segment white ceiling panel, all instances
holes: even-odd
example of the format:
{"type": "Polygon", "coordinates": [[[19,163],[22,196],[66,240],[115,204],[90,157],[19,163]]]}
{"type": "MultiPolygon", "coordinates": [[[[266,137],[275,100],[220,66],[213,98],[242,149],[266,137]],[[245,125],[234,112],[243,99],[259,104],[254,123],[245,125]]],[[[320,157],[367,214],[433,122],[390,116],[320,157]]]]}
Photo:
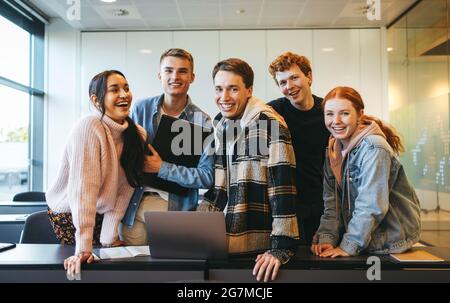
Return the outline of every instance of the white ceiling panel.
{"type": "Polygon", "coordinates": [[[220,16],[220,10],[218,5],[216,4],[210,4],[210,3],[203,5],[188,5],[180,2],[179,7],[183,15],[184,19],[189,19],[193,20],[198,18],[199,19],[208,20],[207,17],[210,20],[218,19],[220,16]]]}
{"type": "Polygon", "coordinates": [[[285,1],[284,3],[275,1],[267,1],[263,7],[262,17],[296,17],[303,9],[305,5],[305,2],[299,1],[285,1]]]}
{"type": "Polygon", "coordinates": [[[196,29],[216,29],[220,28],[220,20],[219,18],[207,19],[199,18],[195,18],[197,19],[185,19],[185,24],[189,24],[190,27],[196,29]]]}
{"type": "Polygon", "coordinates": [[[242,27],[247,28],[258,28],[258,24],[259,18],[255,17],[252,18],[248,17],[249,18],[245,18],[229,19],[223,20],[222,26],[225,28],[234,28],[234,29],[242,27]]]}
{"type": "Polygon", "coordinates": [[[156,1],[154,4],[152,0],[152,4],[147,4],[139,6],[137,6],[142,17],[146,19],[157,18],[161,19],[164,18],[179,18],[177,7],[177,5],[173,2],[167,1],[167,3],[157,3],[156,1]]]}

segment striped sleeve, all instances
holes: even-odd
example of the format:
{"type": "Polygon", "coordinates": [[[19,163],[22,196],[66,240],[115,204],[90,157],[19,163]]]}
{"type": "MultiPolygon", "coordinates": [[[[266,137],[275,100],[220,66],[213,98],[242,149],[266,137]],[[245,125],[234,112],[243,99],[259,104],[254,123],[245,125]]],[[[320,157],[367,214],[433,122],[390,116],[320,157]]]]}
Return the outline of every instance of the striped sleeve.
{"type": "Polygon", "coordinates": [[[273,220],[272,225],[272,232],[271,236],[273,249],[282,249],[295,250],[295,240],[299,239],[299,234],[295,206],[297,193],[295,183],[295,157],[289,132],[287,128],[278,123],[277,132],[271,132],[269,140],[268,175],[268,192],[269,202],[271,206],[273,220]]]}

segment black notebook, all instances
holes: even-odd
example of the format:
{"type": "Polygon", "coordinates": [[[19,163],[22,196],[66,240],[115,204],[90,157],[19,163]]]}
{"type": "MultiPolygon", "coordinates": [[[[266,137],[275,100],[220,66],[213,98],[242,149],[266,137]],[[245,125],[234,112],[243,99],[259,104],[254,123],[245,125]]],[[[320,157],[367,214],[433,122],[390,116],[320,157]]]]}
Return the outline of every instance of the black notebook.
{"type": "MultiPolygon", "coordinates": [[[[207,144],[206,140],[211,133],[211,129],[190,122],[186,120],[180,119],[165,115],[162,115],[155,137],[153,141],[152,145],[161,157],[163,161],[186,167],[197,167],[202,153],[204,144],[207,144]]],[[[143,184],[151,187],[180,195],[187,195],[188,188],[183,187],[176,183],[159,178],[156,173],[144,173],[143,180],[143,184]]],[[[146,145],[146,153],[151,154],[151,152],[146,145]]]]}
{"type": "Polygon", "coordinates": [[[14,243],[0,243],[0,252],[3,251],[14,248],[17,245],[14,243]]]}

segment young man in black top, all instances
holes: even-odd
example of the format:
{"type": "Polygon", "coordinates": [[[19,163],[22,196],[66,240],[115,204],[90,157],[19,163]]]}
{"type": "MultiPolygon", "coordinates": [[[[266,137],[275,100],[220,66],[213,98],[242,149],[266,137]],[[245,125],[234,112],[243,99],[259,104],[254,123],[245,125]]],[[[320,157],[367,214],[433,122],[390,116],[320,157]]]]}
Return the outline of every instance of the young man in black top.
{"type": "Polygon", "coordinates": [[[296,160],[297,206],[297,213],[301,245],[311,245],[315,233],[320,223],[320,219],[323,212],[323,167],[326,147],[328,143],[329,133],[324,124],[324,116],[321,104],[323,99],[312,94],[311,90],[312,78],[312,72],[309,60],[305,57],[289,52],[285,52],[274,60],[269,66],[269,70],[284,97],[268,102],[285,120],[291,133],[296,160]]]}

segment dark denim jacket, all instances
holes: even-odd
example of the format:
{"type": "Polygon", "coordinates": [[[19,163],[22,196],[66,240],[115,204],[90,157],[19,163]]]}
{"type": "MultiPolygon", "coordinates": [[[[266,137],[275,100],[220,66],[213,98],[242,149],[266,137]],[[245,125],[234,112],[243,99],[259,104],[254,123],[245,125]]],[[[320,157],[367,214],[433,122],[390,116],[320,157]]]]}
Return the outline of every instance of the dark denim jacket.
{"type": "Polygon", "coordinates": [[[406,250],[419,240],[421,228],[419,201],[414,190],[408,181],[402,165],[396,158],[392,149],[383,137],[376,135],[371,135],[362,140],[362,142],[351,151],[344,160],[342,179],[342,190],[338,185],[331,170],[327,151],[327,156],[324,168],[324,198],[325,208],[317,234],[320,243],[330,243],[335,246],[339,244],[340,248],[352,255],[356,255],[363,251],[382,254],[401,252],[406,250]]]}
{"type": "MultiPolygon", "coordinates": [[[[201,188],[209,189],[214,184],[214,156],[209,154],[205,149],[196,168],[189,168],[165,162],[164,161],[157,176],[166,180],[175,182],[184,187],[189,188],[188,194],[184,196],[177,195],[173,193],[169,193],[169,210],[183,210],[195,210],[199,199],[198,189],[201,188]]],[[[164,94],[139,101],[134,107],[132,111],[131,117],[135,122],[144,127],[147,132],[147,142],[151,144],[156,134],[158,126],[158,108],[163,101],[164,94]]],[[[188,97],[188,103],[180,118],[210,128],[212,124],[209,116],[192,103],[190,97],[188,97]]],[[[122,222],[122,223],[128,226],[132,226],[144,191],[144,187],[136,188],[122,222]]]]}

